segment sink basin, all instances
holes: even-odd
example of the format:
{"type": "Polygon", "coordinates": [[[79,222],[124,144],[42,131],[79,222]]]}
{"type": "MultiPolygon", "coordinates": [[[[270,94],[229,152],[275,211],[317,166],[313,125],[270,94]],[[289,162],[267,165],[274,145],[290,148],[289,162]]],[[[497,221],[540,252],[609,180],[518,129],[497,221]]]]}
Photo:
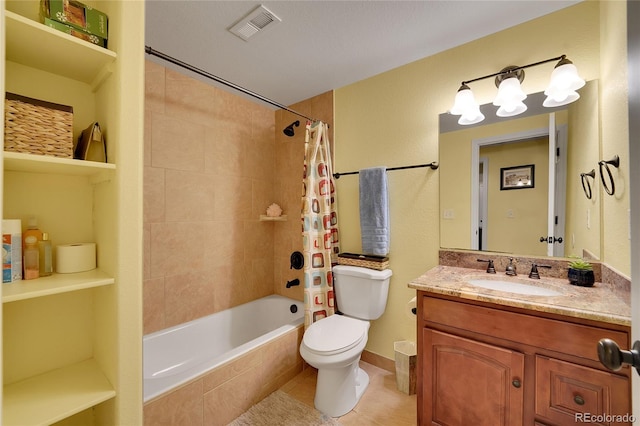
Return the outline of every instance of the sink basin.
{"type": "Polygon", "coordinates": [[[472,279],[466,281],[474,286],[494,290],[525,295],[542,296],[560,296],[562,293],[548,288],[525,284],[499,280],[479,279],[472,279]]]}

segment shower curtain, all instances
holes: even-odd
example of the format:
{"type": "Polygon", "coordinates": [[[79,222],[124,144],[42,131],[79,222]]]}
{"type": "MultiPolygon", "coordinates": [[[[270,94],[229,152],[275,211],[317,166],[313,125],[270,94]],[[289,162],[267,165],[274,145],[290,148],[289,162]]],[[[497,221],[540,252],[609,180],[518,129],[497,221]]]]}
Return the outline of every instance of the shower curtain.
{"type": "Polygon", "coordinates": [[[335,305],[334,300],[332,265],[336,263],[339,250],[339,243],[337,221],[337,207],[329,138],[328,137],[328,125],[322,122],[307,122],[305,142],[302,206],[302,224],[303,252],[305,260],[304,275],[305,329],[318,320],[333,314],[335,305]]]}

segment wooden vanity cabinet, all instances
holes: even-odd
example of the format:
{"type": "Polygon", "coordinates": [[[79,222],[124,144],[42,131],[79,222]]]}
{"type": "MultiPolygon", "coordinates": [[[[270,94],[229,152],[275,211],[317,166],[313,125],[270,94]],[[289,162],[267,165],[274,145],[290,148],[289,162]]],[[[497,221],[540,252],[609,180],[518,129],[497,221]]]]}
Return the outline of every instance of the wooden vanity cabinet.
{"type": "Polygon", "coordinates": [[[630,336],[628,327],[554,315],[466,300],[419,291],[418,316],[418,424],[423,425],[477,425],[498,426],[528,425],[551,426],[573,425],[589,417],[588,423],[608,425],[631,425],[622,416],[631,414],[630,369],[626,368],[614,373],[607,370],[598,362],[596,344],[604,336],[613,339],[624,349],[628,349],[630,336]],[[593,422],[594,416],[603,416],[603,422],[593,422]]]}
{"type": "Polygon", "coordinates": [[[523,393],[521,383],[524,371],[524,355],[518,352],[426,328],[423,328],[422,334],[425,347],[433,349],[425,352],[423,358],[425,365],[434,366],[428,371],[432,392],[424,404],[425,419],[431,419],[432,424],[445,425],[521,425],[523,417],[523,393]]]}

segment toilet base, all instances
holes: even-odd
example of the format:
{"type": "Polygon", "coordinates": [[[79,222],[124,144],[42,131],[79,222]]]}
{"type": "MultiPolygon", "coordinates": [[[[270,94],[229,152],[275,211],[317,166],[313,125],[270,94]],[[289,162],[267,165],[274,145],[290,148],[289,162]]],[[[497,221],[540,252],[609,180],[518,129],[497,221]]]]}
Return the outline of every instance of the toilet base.
{"type": "Polygon", "coordinates": [[[353,409],[364,393],[369,383],[369,377],[366,372],[359,367],[359,362],[357,361],[352,364],[343,368],[333,369],[319,369],[318,373],[316,391],[314,402],[316,409],[331,417],[339,417],[347,413],[353,409]]]}

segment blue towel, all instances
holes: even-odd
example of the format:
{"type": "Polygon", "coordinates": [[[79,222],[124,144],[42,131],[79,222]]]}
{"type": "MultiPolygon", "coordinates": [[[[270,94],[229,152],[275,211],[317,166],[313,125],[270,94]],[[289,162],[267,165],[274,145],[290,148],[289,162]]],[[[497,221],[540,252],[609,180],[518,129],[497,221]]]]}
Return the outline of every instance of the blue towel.
{"type": "Polygon", "coordinates": [[[386,167],[367,168],[359,171],[359,195],[360,215],[361,237],[363,254],[371,254],[384,256],[388,254],[390,245],[389,212],[386,167]]]}

